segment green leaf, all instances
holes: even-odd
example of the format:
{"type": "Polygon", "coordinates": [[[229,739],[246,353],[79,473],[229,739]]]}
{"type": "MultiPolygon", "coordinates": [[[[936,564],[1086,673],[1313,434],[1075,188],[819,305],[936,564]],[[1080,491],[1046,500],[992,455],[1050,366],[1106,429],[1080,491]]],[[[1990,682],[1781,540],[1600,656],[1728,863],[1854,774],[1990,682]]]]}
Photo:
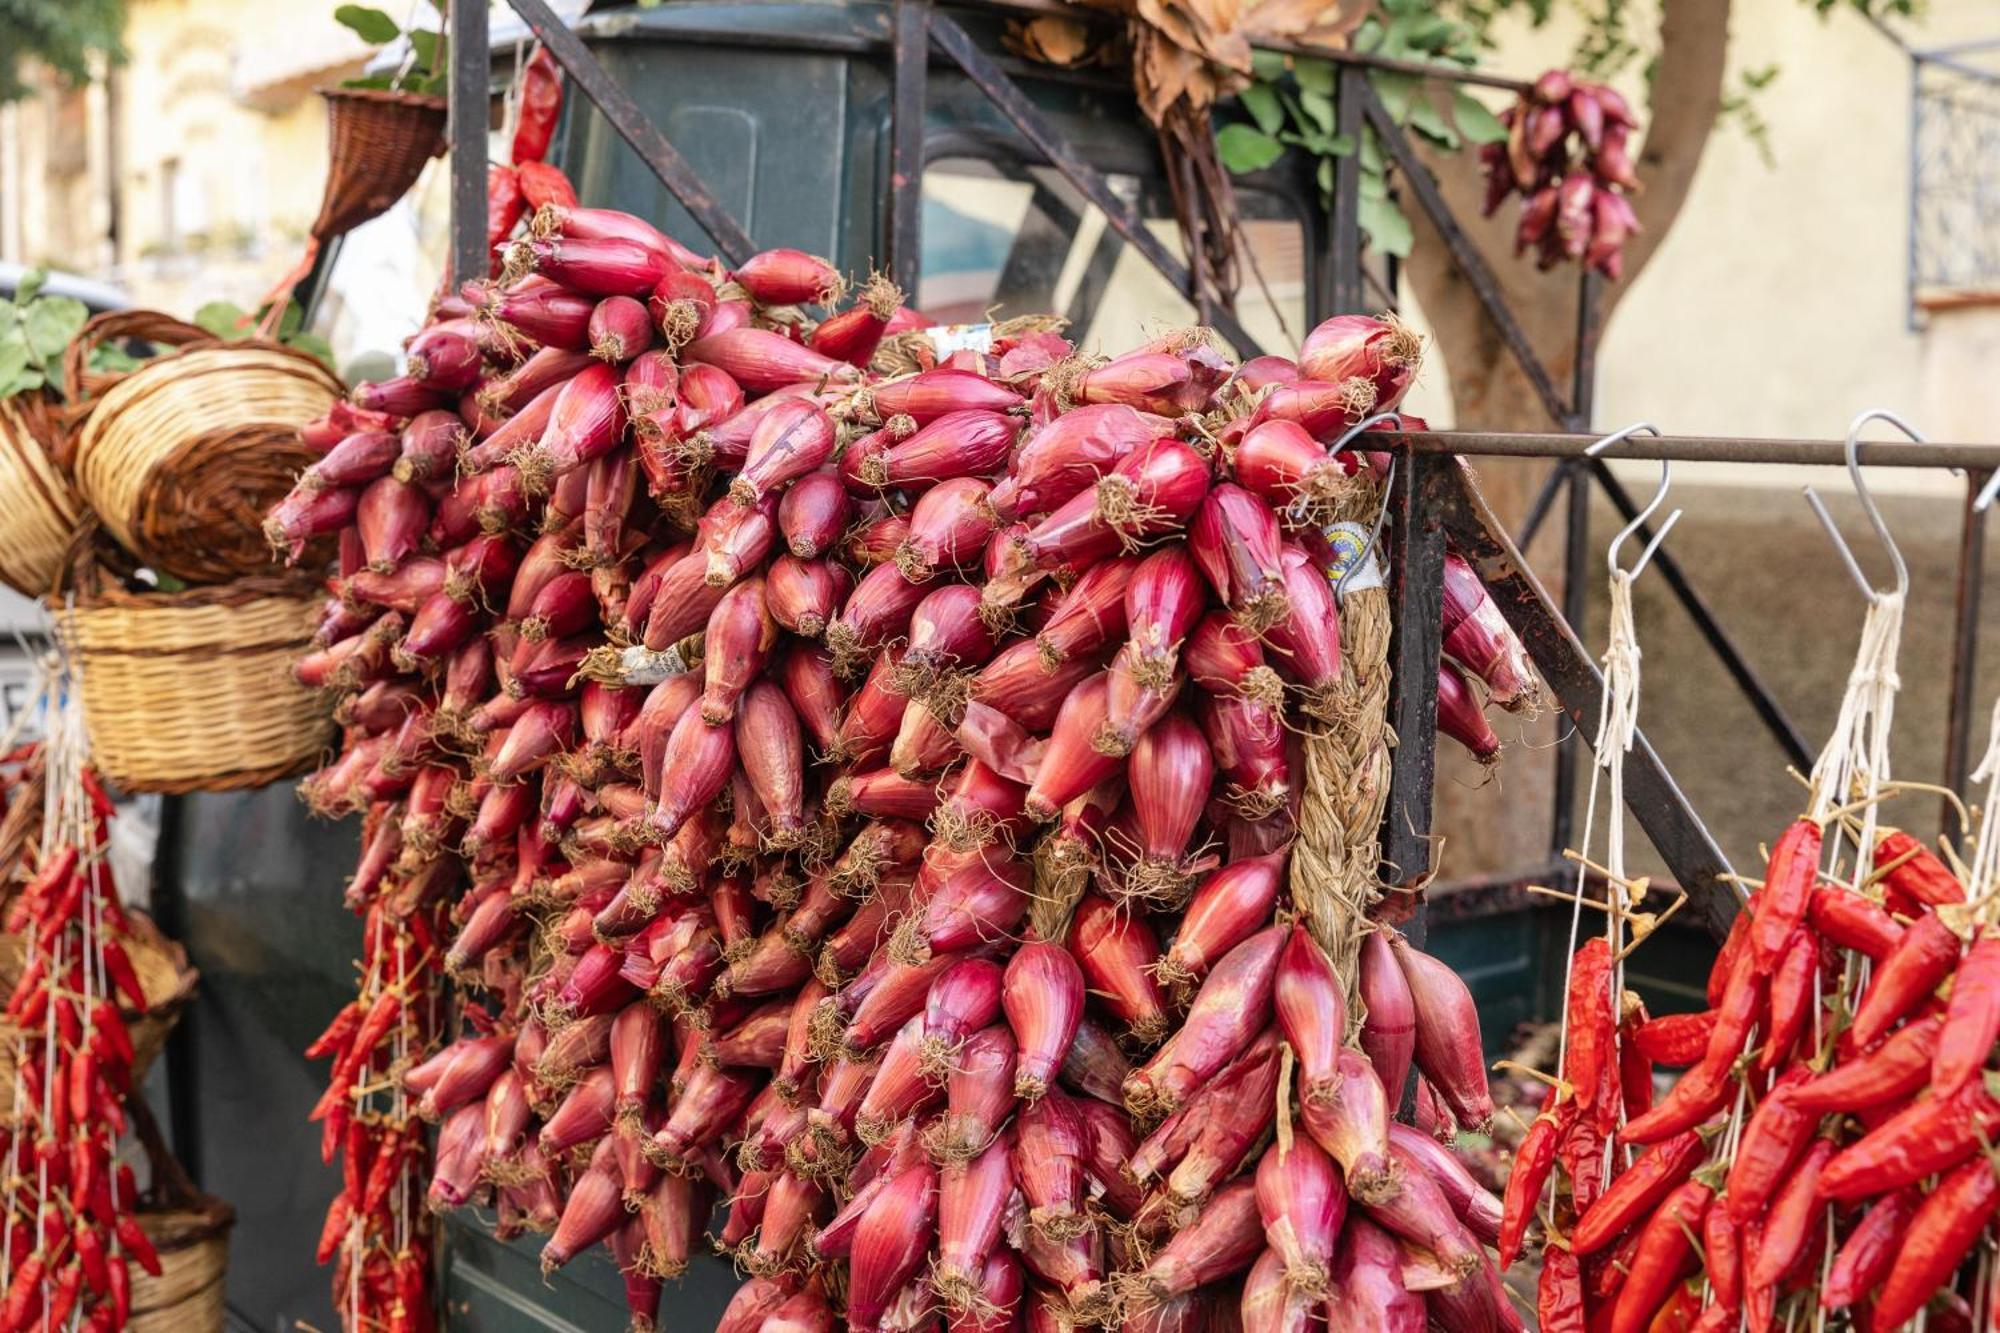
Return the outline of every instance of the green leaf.
{"type": "Polygon", "coordinates": [[[316,358],[330,369],[334,369],[334,351],[329,341],[320,335],[311,333],[298,333],[285,340],[287,344],[316,358]]]}
{"type": "Polygon", "coordinates": [[[133,356],[121,348],[106,344],[100,344],[93,348],[88,360],[89,367],[94,373],[105,374],[124,373],[137,368],[144,363],[142,359],[133,356]]]}
{"type": "Polygon", "coordinates": [[[343,88],[388,90],[396,83],[392,75],[375,75],[349,79],[342,82],[343,88]]]}
{"type": "Polygon", "coordinates": [[[41,387],[43,380],[41,368],[32,364],[27,345],[19,341],[0,344],[0,399],[41,387]]]}
{"type": "Polygon", "coordinates": [[[1261,170],[1271,165],[1283,154],[1284,147],[1278,140],[1250,125],[1238,123],[1223,126],[1217,133],[1216,144],[1219,161],[1232,173],[1241,174],[1261,170]]]}
{"type": "Polygon", "coordinates": [[[1455,150],[1459,145],[1459,137],[1435,105],[1426,97],[1419,96],[1411,105],[1409,123],[1412,130],[1448,150],[1455,150]]]}
{"type": "Polygon", "coordinates": [[[22,312],[21,327],[28,343],[36,355],[43,358],[59,358],[71,339],[89,318],[89,310],[83,302],[72,297],[52,296],[41,298],[27,305],[22,312]]]}
{"type": "Polygon", "coordinates": [[[1385,29],[1377,19],[1371,16],[1357,28],[1352,38],[1353,49],[1360,53],[1367,54],[1376,53],[1385,38],[1385,29]]]}
{"type": "Polygon", "coordinates": [[[1456,26],[1449,19],[1435,14],[1420,16],[1412,22],[1403,35],[1408,45],[1419,50],[1434,53],[1449,45],[1456,34],[1456,26]]]}
{"type": "Polygon", "coordinates": [[[245,312],[238,306],[228,301],[219,300],[206,303],[195,312],[193,323],[213,336],[226,340],[234,340],[247,337],[251,331],[245,321],[245,312]]]}
{"type": "Polygon", "coordinates": [[[1371,83],[1396,124],[1403,124],[1407,119],[1421,84],[1416,76],[1387,71],[1373,70],[1369,75],[1371,83]]]}
{"type": "Polygon", "coordinates": [[[1301,90],[1328,96],[1333,94],[1336,83],[1336,74],[1331,62],[1320,58],[1300,57],[1294,63],[1294,77],[1301,90]]]}
{"type": "Polygon", "coordinates": [[[1504,141],[1508,135],[1507,128],[1492,111],[1477,99],[1460,90],[1454,93],[1452,108],[1453,119],[1460,134],[1469,142],[1475,145],[1504,141]]]}
{"type": "Polygon", "coordinates": [[[1386,199],[1372,199],[1364,197],[1359,201],[1358,220],[1361,229],[1367,233],[1371,246],[1382,253],[1405,259],[1411,251],[1414,237],[1410,223],[1393,201],[1386,199]]]}
{"type": "Polygon", "coordinates": [[[1326,94],[1302,88],[1298,100],[1300,106],[1323,133],[1331,134],[1334,129],[1336,111],[1333,100],[1326,94]]]}
{"type": "Polygon", "coordinates": [[[1334,163],[1332,159],[1324,157],[1319,161],[1316,171],[1316,181],[1323,200],[1330,200],[1333,191],[1334,177],[1334,163]]]}
{"type": "Polygon", "coordinates": [[[333,18],[353,31],[364,41],[377,45],[393,41],[401,32],[393,17],[381,10],[359,4],[342,4],[334,10],[333,18]]]}
{"type": "Polygon", "coordinates": [[[1244,109],[1253,119],[1260,130],[1267,134],[1274,134],[1283,126],[1285,113],[1275,90],[1267,84],[1256,84],[1252,83],[1239,94],[1239,99],[1244,109]]]}
{"type": "Polygon", "coordinates": [[[1386,178],[1380,174],[1363,172],[1359,180],[1359,194],[1364,198],[1381,200],[1388,198],[1388,190],[1386,178]]]}
{"type": "Polygon", "coordinates": [[[15,336],[20,320],[19,308],[11,301],[0,297],[0,342],[4,342],[15,336]]]}
{"type": "Polygon", "coordinates": [[[439,44],[439,34],[431,30],[412,28],[407,35],[414,57],[416,65],[426,70],[435,70],[439,44]]]}
{"type": "Polygon", "coordinates": [[[1274,83],[1283,78],[1288,69],[1287,58],[1281,53],[1259,48],[1252,51],[1252,69],[1253,77],[1262,83],[1274,83]]]}
{"type": "Polygon", "coordinates": [[[1386,159],[1378,138],[1370,129],[1363,136],[1360,148],[1360,159],[1364,172],[1380,175],[1386,170],[1386,159]]]}
{"type": "Polygon", "coordinates": [[[47,282],[48,272],[46,267],[38,266],[25,271],[19,279],[13,299],[17,303],[24,305],[33,300],[47,282]]]}

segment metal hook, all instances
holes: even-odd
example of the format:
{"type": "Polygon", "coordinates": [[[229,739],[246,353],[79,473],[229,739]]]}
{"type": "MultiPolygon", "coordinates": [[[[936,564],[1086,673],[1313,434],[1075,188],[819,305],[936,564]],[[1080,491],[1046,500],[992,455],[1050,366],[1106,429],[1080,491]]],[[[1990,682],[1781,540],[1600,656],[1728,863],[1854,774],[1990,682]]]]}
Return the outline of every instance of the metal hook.
{"type": "MultiPolygon", "coordinates": [[[[1902,597],[1910,587],[1907,566],[1862,475],[1858,457],[1859,433],[1870,421],[1882,421],[1897,428],[1913,441],[1926,444],[1927,438],[1897,415],[1885,409],[1872,409],[1859,414],[1851,424],[1845,440],[1845,459],[1852,487],[1881,544],[1890,558],[1895,575],[1895,594],[1902,597]]],[[[1871,603],[1888,594],[1870,583],[1822,500],[1812,486],[1805,486],[1806,499],[1829,536],[1853,580],[1871,603]]]]}
{"type": "MultiPolygon", "coordinates": [[[[1368,561],[1376,547],[1385,524],[1389,506],[1388,497],[1392,495],[1398,459],[1391,453],[1383,484],[1384,503],[1380,506],[1366,544],[1360,554],[1349,564],[1335,584],[1336,598],[1347,583],[1368,561]]],[[[1404,427],[1404,417],[1395,411],[1386,411],[1362,420],[1342,435],[1329,449],[1329,457],[1336,456],[1357,438],[1379,424],[1393,420],[1399,432],[1404,427]]]]}
{"type": "MultiPolygon", "coordinates": [[[[1671,485],[1671,462],[1662,458],[1659,484],[1653,496],[1631,521],[1617,533],[1607,548],[1607,566],[1613,575],[1624,573],[1628,579],[1636,579],[1653,558],[1669,532],[1682,516],[1683,510],[1676,509],[1670,513],[1642,550],[1629,571],[1622,571],[1618,562],[1618,555],[1623,543],[1638,532],[1664,504],[1671,485]]],[[[1584,456],[1595,459],[1612,446],[1641,433],[1659,437],[1660,431],[1651,422],[1637,422],[1602,438],[1585,449],[1584,456]]]]}

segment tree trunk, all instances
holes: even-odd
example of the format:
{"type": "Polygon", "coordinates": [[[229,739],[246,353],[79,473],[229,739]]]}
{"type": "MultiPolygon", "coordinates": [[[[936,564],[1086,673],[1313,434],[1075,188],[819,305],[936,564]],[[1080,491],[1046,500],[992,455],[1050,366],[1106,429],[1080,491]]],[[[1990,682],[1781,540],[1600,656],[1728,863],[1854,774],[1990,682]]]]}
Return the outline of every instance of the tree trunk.
{"type": "MultiPolygon", "coordinates": [[[[1664,0],[1659,53],[1644,143],[1636,165],[1645,187],[1633,202],[1643,230],[1627,242],[1622,283],[1599,283],[1599,316],[1607,323],[1622,294],[1646,267],[1685,202],[1721,104],[1728,40],[1729,0],[1664,0]]],[[[1419,209],[1411,209],[1419,235],[1405,271],[1447,366],[1458,429],[1558,430],[1430,223],[1419,209]]],[[[1548,719],[1525,728],[1502,770],[1505,788],[1462,781],[1470,767],[1441,766],[1436,827],[1450,839],[1442,870],[1445,878],[1485,877],[1541,865],[1547,857],[1554,769],[1548,744],[1558,734],[1548,719]]],[[[1506,304],[1559,389],[1566,393],[1574,374],[1578,295],[1577,274],[1568,265],[1543,274],[1512,252],[1516,205],[1511,201],[1490,218],[1479,217],[1483,182],[1467,154],[1442,162],[1433,173],[1455,219],[1488,261],[1506,304]]],[[[1488,460],[1478,468],[1483,488],[1502,519],[1517,525],[1552,464],[1488,460]]],[[[1529,554],[1553,594],[1561,590],[1561,508],[1556,509],[1529,554]]]]}

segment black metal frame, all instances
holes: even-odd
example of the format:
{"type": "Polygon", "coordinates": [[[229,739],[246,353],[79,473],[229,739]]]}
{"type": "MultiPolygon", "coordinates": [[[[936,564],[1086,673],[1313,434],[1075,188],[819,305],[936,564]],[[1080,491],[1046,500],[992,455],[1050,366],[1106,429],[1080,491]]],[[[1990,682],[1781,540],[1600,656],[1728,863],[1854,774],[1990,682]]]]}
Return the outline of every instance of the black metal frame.
{"type": "MultiPolygon", "coordinates": [[[[1392,509],[1396,750],[1384,837],[1385,874],[1402,886],[1421,884],[1431,875],[1438,619],[1443,561],[1448,543],[1474,562],[1581,736],[1594,736],[1602,680],[1574,631],[1586,604],[1590,493],[1595,486],[1629,519],[1638,507],[1602,461],[1585,458],[1600,320],[1596,279],[1586,272],[1579,281],[1574,375],[1566,395],[1527,339],[1488,266],[1363,73],[1376,68],[1520,91],[1520,80],[1350,52],[1299,51],[1340,65],[1336,127],[1345,135],[1371,129],[1398,170],[1401,188],[1422,208],[1560,435],[1500,435],[1472,432],[1376,435],[1368,442],[1399,457],[1392,509]],[[1516,541],[1505,532],[1459,462],[1445,455],[1533,457],[1558,460],[1516,541]],[[1565,502],[1565,577],[1561,607],[1553,602],[1520,556],[1561,493],[1565,502]]],[[[999,62],[933,0],[893,0],[888,45],[892,63],[891,197],[881,252],[898,285],[913,291],[917,280],[926,98],[931,61],[942,58],[963,73],[1044,159],[1245,356],[1259,350],[1226,304],[1215,299],[1044,117],[999,62]]],[[[540,0],[507,0],[580,89],[733,263],[749,255],[754,243],[577,36],[540,0]]],[[[484,271],[485,139],[492,83],[484,0],[451,0],[452,218],[454,272],[484,271]]],[[[2000,446],[1898,445],[1862,448],[1867,464],[1964,468],[1966,476],[1946,764],[1950,785],[1963,787],[1972,715],[1975,635],[1982,592],[1983,517],[1970,504],[1984,478],[2000,465],[2000,446]]],[[[1721,851],[1642,736],[1627,775],[1628,805],[1712,930],[1724,930],[1738,905],[1721,851]]],[[[1809,762],[1807,742],[1673,558],[1663,549],[1655,559],[1664,581],[1792,762],[1809,762]]],[[[1318,303],[1321,315],[1361,309],[1365,274],[1357,224],[1359,165],[1351,154],[1335,166],[1335,200],[1318,303]]],[[[1841,442],[1663,437],[1630,441],[1620,457],[1838,464],[1841,442]]],[[[1580,756],[1575,745],[1560,745],[1547,874],[1567,876],[1560,854],[1569,843],[1580,756]]],[[[992,0],[984,9],[1088,18],[1091,11],[1045,0],[992,0]]]]}

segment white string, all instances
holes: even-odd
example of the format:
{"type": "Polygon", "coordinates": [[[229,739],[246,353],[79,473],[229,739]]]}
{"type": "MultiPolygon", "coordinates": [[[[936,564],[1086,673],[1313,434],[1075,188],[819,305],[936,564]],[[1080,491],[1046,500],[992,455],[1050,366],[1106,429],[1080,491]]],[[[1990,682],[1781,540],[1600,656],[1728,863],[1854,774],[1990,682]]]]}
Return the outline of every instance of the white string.
{"type": "Polygon", "coordinates": [[[1849,834],[1837,828],[1827,840],[1827,872],[1837,877],[1844,845],[1851,840],[1856,853],[1849,882],[1857,891],[1866,875],[1878,821],[1877,798],[1890,777],[1889,748],[1896,694],[1900,685],[1897,661],[1906,598],[1901,592],[1879,593],[1869,603],[1857,652],[1831,737],[1811,770],[1808,816],[1823,823],[1834,809],[1861,801],[1859,834],[1849,834]]]}
{"type": "Polygon", "coordinates": [[[2000,880],[2000,821],[1995,821],[1996,806],[2000,806],[2000,700],[1996,700],[1990,724],[1988,747],[1979,765],[1971,775],[1971,782],[1986,782],[1986,796],[1981,806],[1979,829],[1971,864],[1968,897],[1976,916],[1981,916],[1996,892],[1996,880],[2000,880]]]}

